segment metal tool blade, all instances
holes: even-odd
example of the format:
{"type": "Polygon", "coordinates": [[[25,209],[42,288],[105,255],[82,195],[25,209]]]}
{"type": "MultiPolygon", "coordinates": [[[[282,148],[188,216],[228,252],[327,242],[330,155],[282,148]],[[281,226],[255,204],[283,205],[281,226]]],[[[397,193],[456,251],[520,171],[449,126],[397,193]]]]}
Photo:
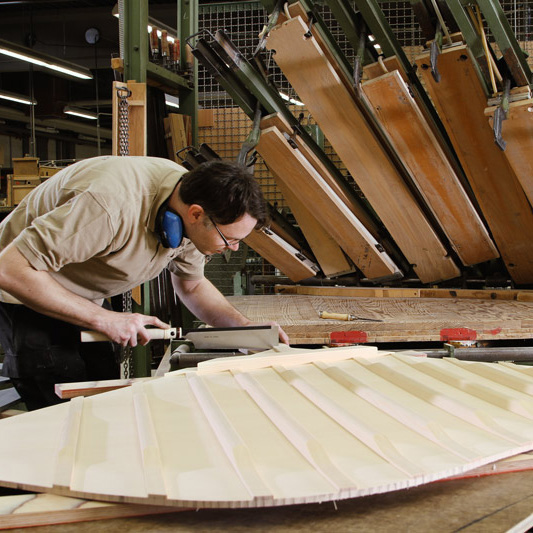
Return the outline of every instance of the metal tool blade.
{"type": "Polygon", "coordinates": [[[195,349],[236,349],[265,350],[273,348],[279,344],[279,330],[278,326],[248,326],[246,327],[222,328],[201,328],[182,331],[182,337],[193,342],[195,349]]]}

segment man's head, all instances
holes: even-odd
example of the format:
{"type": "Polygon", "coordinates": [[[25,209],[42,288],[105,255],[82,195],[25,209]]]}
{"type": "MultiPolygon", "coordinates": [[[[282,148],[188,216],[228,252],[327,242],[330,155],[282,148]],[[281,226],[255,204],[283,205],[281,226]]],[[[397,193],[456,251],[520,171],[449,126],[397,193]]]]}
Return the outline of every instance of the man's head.
{"type": "Polygon", "coordinates": [[[181,207],[178,211],[183,219],[187,235],[201,252],[207,255],[219,253],[228,248],[235,250],[239,248],[239,242],[253,230],[264,227],[268,220],[266,204],[259,185],[246,168],[235,163],[220,161],[213,161],[202,164],[183,176],[176,191],[181,207]]]}
{"type": "Polygon", "coordinates": [[[265,201],[260,187],[247,168],[236,163],[224,161],[211,161],[202,164],[184,175],[180,181],[179,194],[181,201],[187,205],[198,204],[203,208],[206,214],[215,224],[226,225],[233,223],[246,213],[257,220],[256,229],[262,228],[268,220],[268,214],[265,201]]]}

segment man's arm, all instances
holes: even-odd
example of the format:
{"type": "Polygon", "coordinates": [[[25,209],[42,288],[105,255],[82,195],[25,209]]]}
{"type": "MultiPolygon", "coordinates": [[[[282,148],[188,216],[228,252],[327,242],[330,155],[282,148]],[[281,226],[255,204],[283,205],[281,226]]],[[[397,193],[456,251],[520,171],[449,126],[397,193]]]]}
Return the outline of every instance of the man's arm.
{"type": "MultiPolygon", "coordinates": [[[[184,280],[172,273],[171,278],[174,289],[183,304],[197,317],[208,324],[214,327],[230,327],[254,325],[254,323],[248,319],[235,308],[229,302],[211,282],[205,278],[198,280],[184,280]]],[[[279,327],[280,341],[289,345],[289,336],[279,327]]],[[[272,322],[269,324],[279,326],[276,322],[272,322]]]]}
{"type": "Polygon", "coordinates": [[[138,342],[144,345],[150,341],[144,326],[151,325],[161,328],[170,327],[156,317],[127,313],[120,313],[107,310],[82,297],[77,295],[63,287],[48,272],[35,270],[12,242],[0,254],[0,288],[12,295],[25,305],[40,313],[89,329],[95,330],[104,334],[113,341],[123,345],[135,346],[138,342]]]}

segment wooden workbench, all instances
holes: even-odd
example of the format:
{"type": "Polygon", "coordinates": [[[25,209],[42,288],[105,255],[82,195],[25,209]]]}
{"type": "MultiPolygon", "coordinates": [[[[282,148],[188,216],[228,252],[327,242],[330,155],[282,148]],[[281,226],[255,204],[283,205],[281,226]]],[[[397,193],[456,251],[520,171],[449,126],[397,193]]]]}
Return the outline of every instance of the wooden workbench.
{"type": "Polygon", "coordinates": [[[288,334],[292,344],[328,344],[332,342],[342,342],[343,335],[346,342],[366,343],[387,342],[416,342],[460,340],[490,340],[533,339],[533,302],[525,301],[493,300],[450,298],[414,298],[348,297],[313,295],[278,295],[229,297],[232,304],[251,320],[259,323],[276,320],[288,334]],[[382,320],[383,322],[326,320],[319,318],[319,311],[354,314],[359,317],[382,320]]]}
{"type": "MultiPolygon", "coordinates": [[[[171,514],[126,518],[12,530],[24,533],[34,530],[38,533],[97,533],[107,531],[135,533],[140,532],[158,533],[167,531],[209,533],[224,531],[235,533],[251,531],[286,532],[314,531],[331,533],[364,531],[380,533],[397,532],[422,533],[443,533],[459,531],[470,533],[501,533],[529,518],[533,512],[533,472],[529,472],[438,482],[402,491],[331,503],[289,506],[285,507],[232,510],[208,510],[176,512],[171,514]]],[[[525,524],[512,530],[516,533],[529,530],[529,526],[525,524]]]]}

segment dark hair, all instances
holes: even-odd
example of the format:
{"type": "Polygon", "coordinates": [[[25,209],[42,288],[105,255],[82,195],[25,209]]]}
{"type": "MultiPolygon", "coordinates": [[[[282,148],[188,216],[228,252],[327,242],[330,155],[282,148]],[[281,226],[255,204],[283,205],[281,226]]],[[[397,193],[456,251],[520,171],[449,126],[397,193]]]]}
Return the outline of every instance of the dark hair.
{"type": "Polygon", "coordinates": [[[182,176],[179,188],[180,199],[187,205],[198,204],[204,209],[207,215],[213,219],[215,223],[223,225],[231,224],[247,213],[257,220],[256,229],[264,227],[268,220],[268,213],[265,200],[259,185],[247,168],[234,162],[216,160],[205,162],[182,176]]]}

